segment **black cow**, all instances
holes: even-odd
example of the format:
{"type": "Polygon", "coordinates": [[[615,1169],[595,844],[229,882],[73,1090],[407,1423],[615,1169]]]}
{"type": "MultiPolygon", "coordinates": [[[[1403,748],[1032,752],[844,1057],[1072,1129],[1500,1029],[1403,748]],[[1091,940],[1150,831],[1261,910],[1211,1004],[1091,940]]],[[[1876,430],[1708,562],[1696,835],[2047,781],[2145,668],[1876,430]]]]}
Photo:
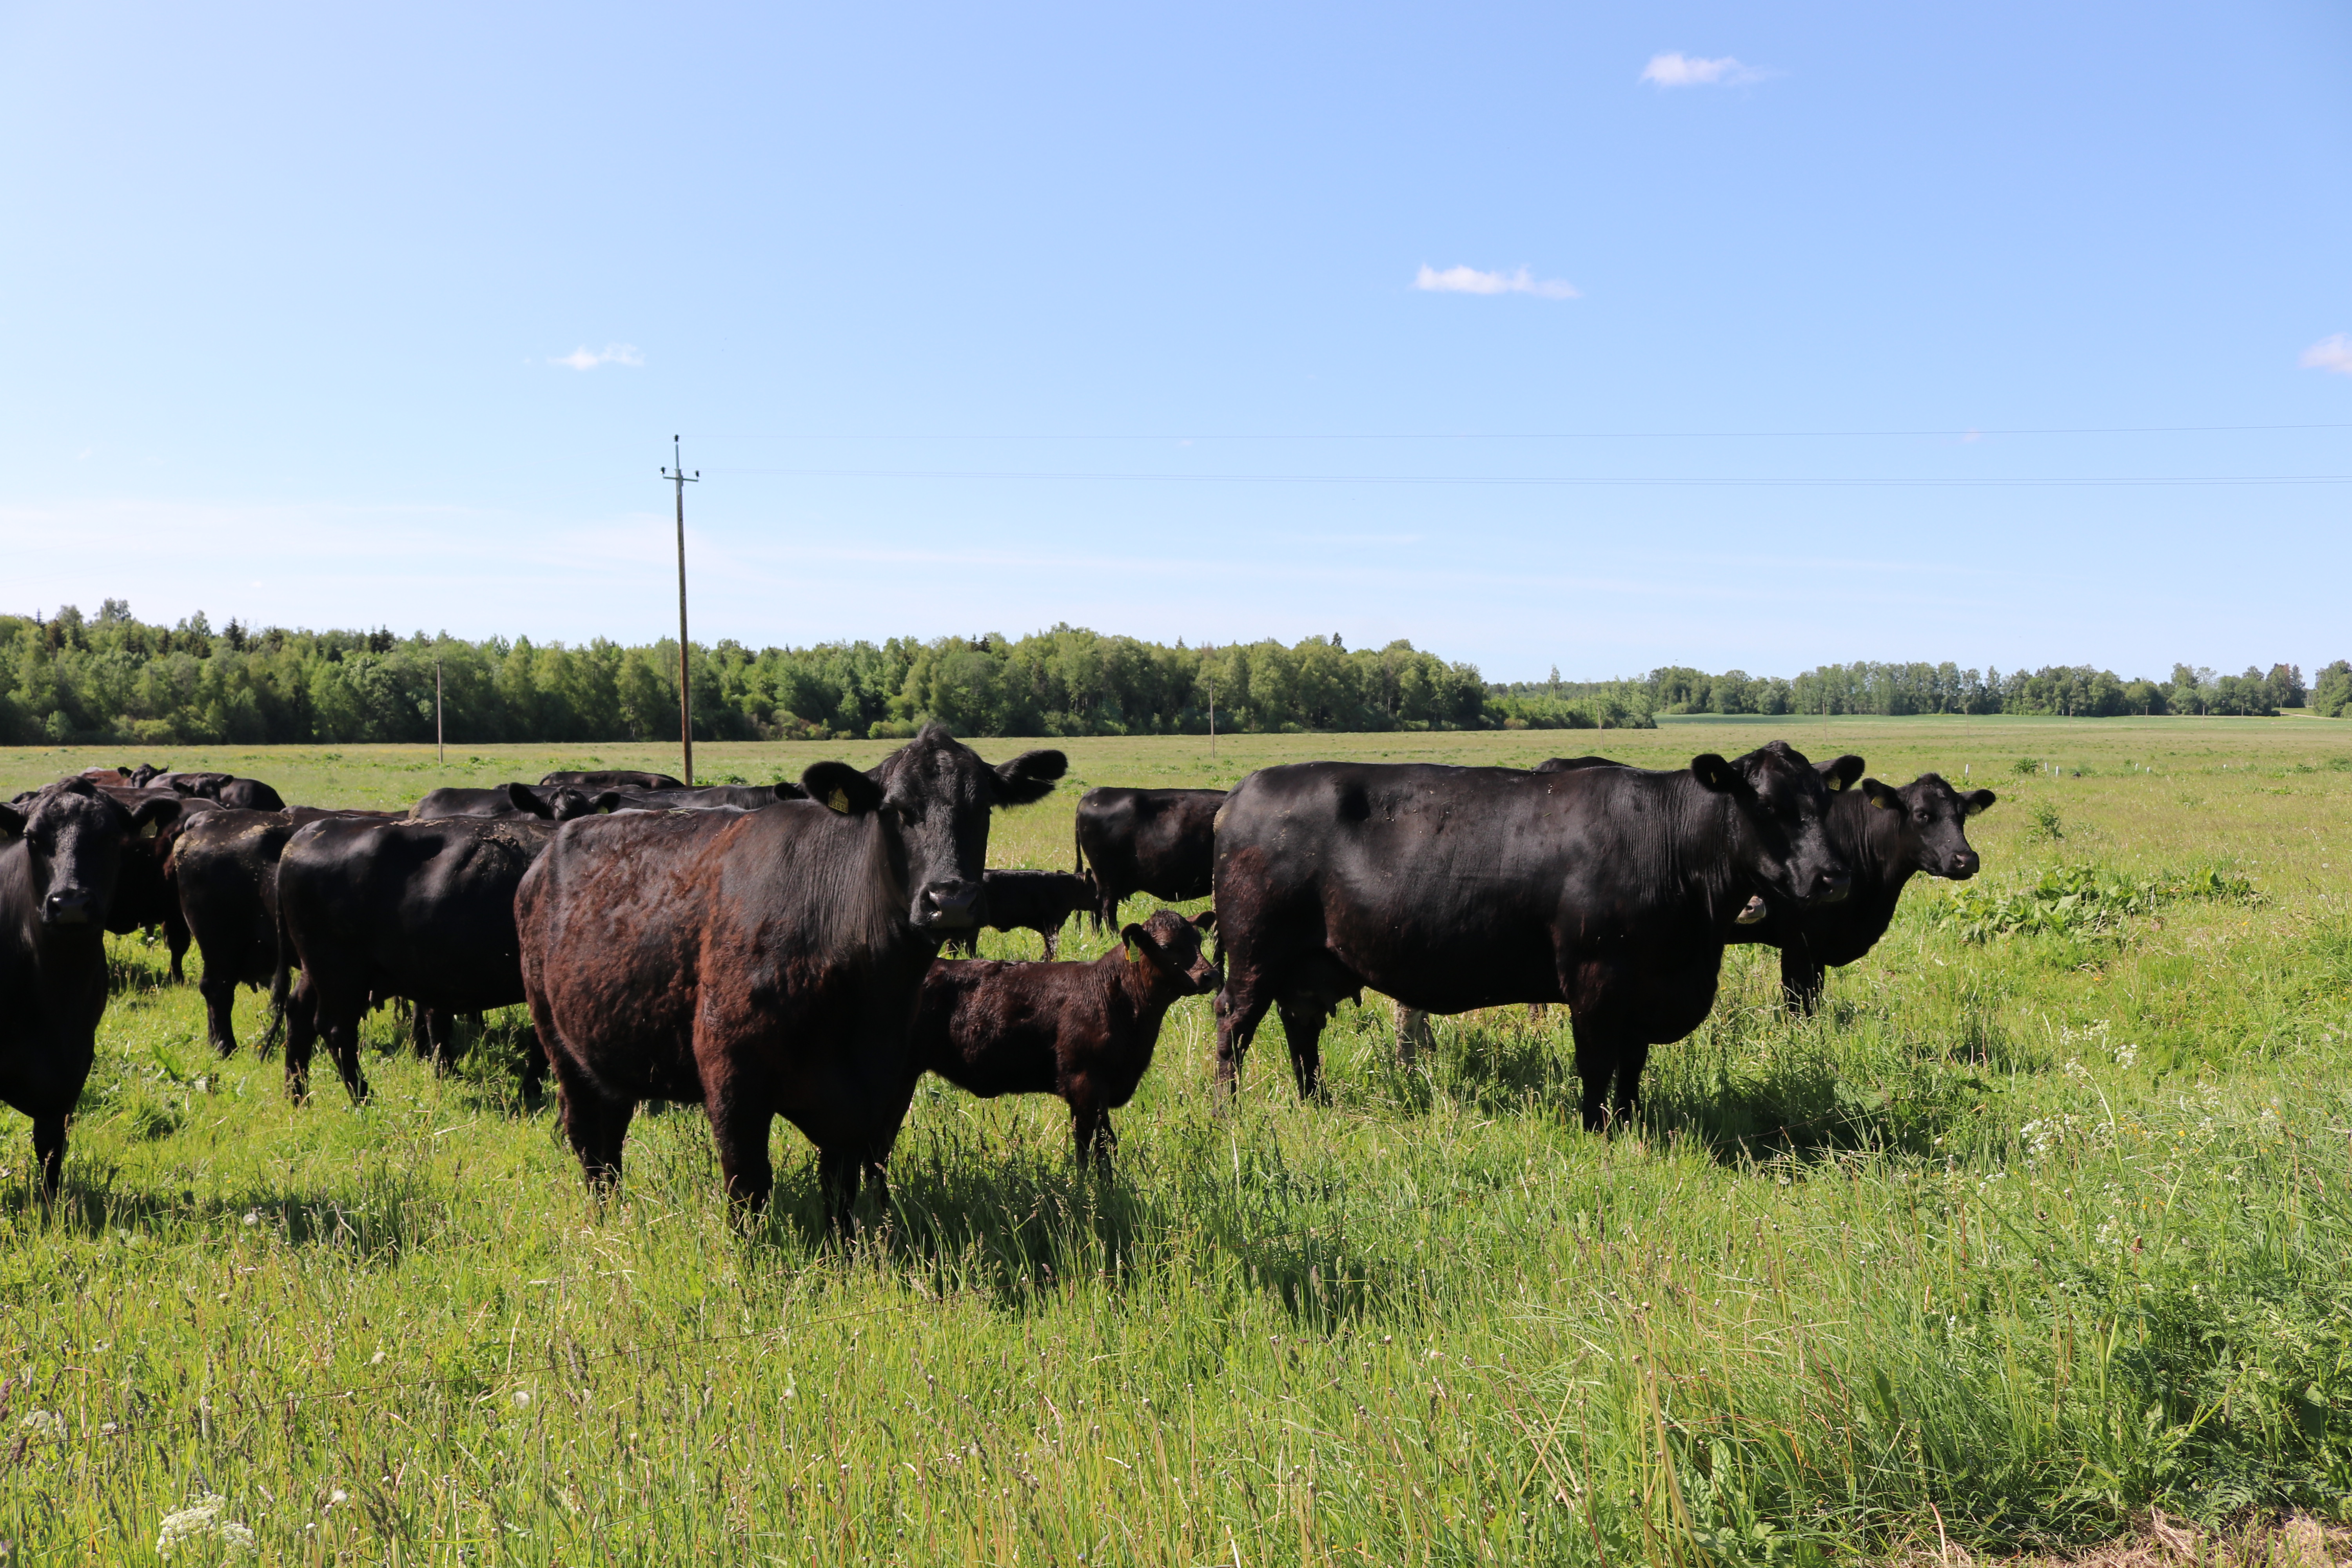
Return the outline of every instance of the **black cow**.
{"type": "Polygon", "coordinates": [[[94,1060],[94,1034],[108,998],[108,979],[103,931],[126,852],[136,838],[176,819],[183,804],[168,797],[147,800],[130,811],[78,777],[42,789],[26,806],[0,806],[0,1100],[31,1117],[43,1197],[54,1196],[61,1178],[68,1121],[94,1060]]]}
{"type": "Polygon", "coordinates": [[[261,781],[239,777],[224,773],[191,772],[153,774],[149,781],[149,787],[168,787],[182,795],[209,799],[234,809],[283,810],[286,803],[275,789],[261,781]]]}
{"type": "Polygon", "coordinates": [[[724,785],[656,790],[614,789],[601,791],[595,797],[597,809],[607,811],[632,809],[648,810],[706,809],[719,807],[759,809],[784,801],[806,799],[801,786],[786,781],[766,785],[724,785]]]}
{"type": "Polygon", "coordinates": [[[782,1114],[815,1143],[830,1220],[845,1227],[862,1179],[877,1181],[912,1093],[910,1032],[920,987],[944,934],[979,921],[991,809],[1040,800],[1067,766],[1061,752],[1029,752],[993,768],[934,724],[867,774],[840,762],[815,763],[802,776],[810,798],[752,812],[625,813],[565,824],[517,899],[526,989],[562,1091],[564,1128],[593,1189],[619,1180],[624,1137],[637,1103],[650,1097],[703,1102],[730,1198],[749,1209],[763,1205],[772,1183],[768,1135],[772,1117],[782,1114]]]}
{"type": "Polygon", "coordinates": [[[1139,891],[1172,903],[1205,897],[1213,890],[1214,819],[1227,792],[1206,789],[1142,789],[1101,787],[1089,790],[1079,800],[1075,825],[1076,872],[1092,874],[1097,889],[1097,917],[1103,925],[1115,924],[1120,903],[1139,891]]]}
{"type": "MultiPolygon", "coordinates": [[[[1003,931],[1029,928],[1043,938],[1046,961],[1055,959],[1062,928],[1070,917],[1097,909],[1095,886],[1084,877],[1054,871],[992,868],[984,871],[983,927],[1003,931]]],[[[977,927],[949,937],[946,945],[976,953],[977,927]]]]}
{"type": "Polygon", "coordinates": [[[203,957],[203,976],[197,986],[206,1006],[208,1038],[224,1058],[236,1050],[232,1015],[236,985],[269,988],[272,1018],[262,1044],[265,1050],[281,1026],[286,1008],[285,973],[280,970],[276,875],[284,847],[298,828],[315,819],[387,820],[390,813],[341,813],[304,807],[286,812],[217,810],[191,820],[182,828],[173,850],[173,877],[184,922],[203,957]]]}
{"type": "Polygon", "coordinates": [[[568,784],[592,791],[611,788],[625,788],[646,790],[688,788],[681,780],[665,773],[625,770],[550,772],[538,782],[542,786],[568,784]]]}
{"type": "Polygon", "coordinates": [[[536,787],[514,783],[497,788],[441,787],[429,792],[410,809],[409,819],[418,821],[461,817],[531,817],[558,822],[595,814],[600,808],[598,802],[584,792],[573,786],[536,787]]]}
{"type": "Polygon", "coordinates": [[[1843,966],[1863,958],[1885,932],[1908,880],[1917,873],[1965,881],[1979,870],[1979,858],[1966,838],[1965,820],[1992,806],[1998,798],[1990,789],[1959,792],[1932,772],[1898,789],[1872,777],[1834,801],[1825,822],[1834,848],[1853,871],[1852,893],[1839,903],[1800,909],[1767,898],[1758,918],[1741,924],[1731,938],[1734,942],[1770,944],[1780,949],[1784,1005],[1805,1015],[1816,1009],[1823,994],[1826,966],[1843,966]]]}
{"type": "MultiPolygon", "coordinates": [[[[446,1045],[446,1016],[511,1005],[524,999],[515,927],[515,895],[523,877],[557,832],[557,825],[539,817],[517,815],[496,818],[460,816],[422,821],[315,821],[297,831],[283,848],[277,879],[281,969],[298,963],[304,973],[287,1006],[286,1071],[290,1092],[306,1094],[308,1062],[320,1036],[355,1103],[367,1094],[358,1053],[357,1026],[370,1005],[398,995],[443,1016],[446,1045]]],[[[525,1088],[536,1083],[527,1053],[525,1088]]]]}
{"type": "MultiPolygon", "coordinates": [[[[1850,877],[1822,823],[1830,800],[1822,772],[1778,741],[1735,761],[1702,753],[1685,773],[1596,767],[1545,773],[1513,769],[1327,763],[1272,767],[1244,778],[1218,816],[1215,913],[1228,975],[1218,999],[1217,1081],[1230,1094],[1253,1033],[1269,1007],[1279,1007],[1302,1097],[1319,1093],[1319,1033],[1334,1005],[1369,986],[1417,1009],[1446,1015],[1501,1004],[1566,1002],[1572,1016],[1586,1127],[1632,1116],[1649,1047],[1682,1037],[1707,1016],[1733,921],[1755,891],[1808,906],[1843,895],[1850,877]]],[[[1832,766],[1837,778],[1859,777],[1863,761],[1849,755],[1832,766]]]]}
{"type": "Polygon", "coordinates": [[[119,805],[134,815],[151,801],[174,801],[182,809],[153,834],[133,840],[125,852],[105,929],[117,935],[162,930],[168,949],[168,978],[172,984],[184,983],[184,959],[192,936],[184,916],[173,876],[172,857],[178,835],[189,825],[222,809],[208,797],[182,795],[167,789],[137,789],[100,786],[119,805]]]}

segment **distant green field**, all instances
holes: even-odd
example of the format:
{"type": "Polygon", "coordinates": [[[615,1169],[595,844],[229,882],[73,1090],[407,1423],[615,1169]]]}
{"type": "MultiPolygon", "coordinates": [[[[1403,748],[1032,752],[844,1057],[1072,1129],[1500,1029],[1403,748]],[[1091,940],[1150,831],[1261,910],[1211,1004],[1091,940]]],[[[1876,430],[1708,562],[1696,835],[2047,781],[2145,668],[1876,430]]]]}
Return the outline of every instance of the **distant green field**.
{"type": "MultiPolygon", "coordinates": [[[[173,1564],[230,1560],[242,1528],[265,1563],[1801,1563],[2067,1549],[2142,1528],[2149,1506],[2209,1531],[2299,1511],[2352,1521],[2352,725],[2322,720],[1667,720],[1658,731],[1220,738],[1069,741],[1074,780],[1046,804],[996,818],[992,862],[1066,868],[1075,795],[1091,784],[1229,784],[1254,767],[1321,755],[1513,764],[1591,751],[1658,766],[1783,735],[1815,757],[1855,750],[1895,782],[1931,768],[2002,795],[1970,830],[1987,869],[1968,889],[1916,883],[1889,936],[1805,1024],[1780,1016],[1773,954],[1735,949],[1711,1022],[1653,1058],[1641,1132],[1601,1140],[1579,1130],[1564,1017],[1510,1008],[1440,1022],[1434,1056],[1401,1070],[1380,999],[1343,1012],[1324,1040],[1334,1103],[1300,1107],[1270,1018],[1233,1115],[1211,1110],[1207,1003],[1179,1005],[1104,1182],[1072,1169],[1062,1107],[922,1090],[892,1163],[894,1207],[846,1258],[824,1244],[810,1151],[782,1125],[774,1215],[748,1235],[730,1226],[698,1109],[641,1115],[620,1200],[592,1205],[549,1109],[516,1101],[511,1015],[446,1079],[400,1053],[370,1060],[375,1100],[354,1110],[332,1086],[290,1107],[277,1060],[211,1058],[194,989],[161,986],[162,949],[128,938],[55,1214],[31,1201],[28,1124],[0,1110],[0,1563],[147,1563],[174,1512],[173,1564]]],[[[569,765],[675,767],[674,747],[415,748],[0,751],[0,798],[79,767],[142,760],[249,773],[307,802],[396,806],[439,784],[494,784],[569,765]]],[[[888,744],[698,746],[702,776],[789,777],[824,755],[870,763],[888,744]]],[[[978,742],[992,761],[1041,742],[978,742]]]]}

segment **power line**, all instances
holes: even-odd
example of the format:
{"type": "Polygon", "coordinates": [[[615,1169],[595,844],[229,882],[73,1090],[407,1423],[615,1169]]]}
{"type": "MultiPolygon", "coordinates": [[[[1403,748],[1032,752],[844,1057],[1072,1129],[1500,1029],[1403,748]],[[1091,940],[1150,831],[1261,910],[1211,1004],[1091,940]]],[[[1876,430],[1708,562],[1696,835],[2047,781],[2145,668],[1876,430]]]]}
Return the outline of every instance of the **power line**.
{"type": "Polygon", "coordinates": [[[2116,426],[1999,426],[1863,430],[1783,430],[1429,432],[1197,435],[1191,436],[1095,434],[898,435],[853,434],[705,435],[701,439],[729,441],[1130,442],[1147,444],[1186,442],[1506,441],[1654,439],[1967,438],[1989,436],[2061,436],[2265,432],[2352,429],[2352,422],[2178,425],[2116,426]]]}
{"type": "Polygon", "coordinates": [[[730,468],[720,472],[812,479],[1057,481],[1385,486],[1712,488],[2189,488],[2250,486],[2337,485],[2352,482],[2352,474],[2199,476],[2195,475],[1964,478],[1761,477],[1299,474],[1054,470],[730,468]]]}

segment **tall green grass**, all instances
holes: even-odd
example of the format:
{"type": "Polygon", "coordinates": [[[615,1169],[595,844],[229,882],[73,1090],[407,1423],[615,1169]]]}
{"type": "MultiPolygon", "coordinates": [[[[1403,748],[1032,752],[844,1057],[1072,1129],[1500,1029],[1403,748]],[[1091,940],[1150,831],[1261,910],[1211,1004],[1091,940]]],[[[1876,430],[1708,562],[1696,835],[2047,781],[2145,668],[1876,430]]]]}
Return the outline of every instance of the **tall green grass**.
{"type": "MultiPolygon", "coordinates": [[[[262,1561],[294,1563],[1798,1563],[1894,1556],[1924,1542],[1992,1552],[2099,1540],[2149,1506],[2212,1524],[2292,1508],[2345,1520],[2352,1476],[2352,925],[2343,896],[2352,780],[2335,771],[2127,776],[2118,762],[2092,779],[1995,786],[2060,798],[2066,837],[2029,847],[2000,808],[1972,828],[2002,897],[2074,866],[2134,889],[2213,869],[2260,897],[2182,897],[2067,929],[1966,934],[1921,884],[1873,957],[1834,976],[1821,1016],[1786,1019],[1769,951],[1735,950],[1710,1023],[1653,1058],[1639,1131],[1604,1141],[1578,1130],[1565,1016],[1509,1009],[1437,1022],[1436,1051],[1400,1068],[1382,1005],[1343,1009],[1324,1042],[1333,1104],[1297,1105],[1276,1024],[1263,1031],[1235,1112],[1213,1113],[1206,1002],[1174,1011],[1107,1180],[1076,1168],[1057,1101],[980,1101],[927,1084],[892,1161],[892,1196],[845,1253],[824,1239],[812,1161],[787,1129],[773,1212],[747,1230],[729,1219],[699,1110],[663,1108],[633,1128],[624,1195],[594,1206],[551,1117],[513,1092],[519,1017],[499,1016],[453,1076],[411,1059],[389,1015],[370,1020],[372,1103],[287,1103],[278,1061],[212,1059],[193,991],[161,986],[160,950],[129,938],[57,1207],[33,1202],[26,1124],[0,1117],[0,1530],[14,1562],[147,1562],[174,1512],[173,1564],[230,1559],[247,1529],[262,1561]]],[[[1000,858],[1049,864],[1068,818],[999,822],[1000,858]]]]}

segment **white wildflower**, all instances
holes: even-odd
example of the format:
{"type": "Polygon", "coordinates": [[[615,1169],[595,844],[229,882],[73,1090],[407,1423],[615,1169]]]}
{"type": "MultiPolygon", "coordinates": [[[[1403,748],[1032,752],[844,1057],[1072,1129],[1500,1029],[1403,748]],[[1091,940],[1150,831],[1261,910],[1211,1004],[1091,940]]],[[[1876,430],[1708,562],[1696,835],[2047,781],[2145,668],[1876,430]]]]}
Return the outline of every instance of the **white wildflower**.
{"type": "Polygon", "coordinates": [[[528,1408],[531,1403],[532,1395],[526,1390],[517,1389],[511,1396],[512,1404],[519,1409],[528,1408]]]}
{"type": "Polygon", "coordinates": [[[2126,1043],[2117,1047],[2114,1057],[2117,1066],[2126,1068],[2134,1068],[2138,1060],[2138,1047],[2135,1045],[2126,1043]]]}
{"type": "Polygon", "coordinates": [[[228,1506],[226,1500],[215,1494],[205,1494],[186,1508],[167,1515],[162,1520],[156,1545],[157,1555],[168,1558],[182,1544],[209,1542],[217,1543],[222,1556],[251,1556],[257,1546],[255,1534],[247,1525],[220,1517],[228,1506]]]}
{"type": "Polygon", "coordinates": [[[254,1226],[258,1225],[259,1221],[258,1210],[248,1210],[242,1217],[242,1224],[247,1226],[254,1226]]]}
{"type": "Polygon", "coordinates": [[[36,1408],[29,1412],[19,1423],[20,1429],[40,1437],[63,1437],[66,1431],[65,1420],[58,1414],[36,1408]]]}

